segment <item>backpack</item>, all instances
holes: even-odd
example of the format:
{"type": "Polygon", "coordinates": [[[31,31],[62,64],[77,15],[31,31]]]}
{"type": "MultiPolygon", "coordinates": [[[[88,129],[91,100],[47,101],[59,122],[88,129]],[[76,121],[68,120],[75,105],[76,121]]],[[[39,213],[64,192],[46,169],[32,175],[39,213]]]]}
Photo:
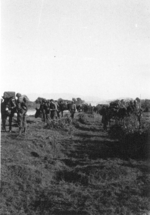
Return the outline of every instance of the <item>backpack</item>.
{"type": "Polygon", "coordinates": [[[15,92],[11,91],[6,91],[5,93],[4,91],[3,97],[4,99],[9,98],[14,98],[15,100],[15,92]]]}
{"type": "Polygon", "coordinates": [[[27,103],[29,101],[28,97],[26,95],[22,95],[21,98],[20,96],[18,100],[21,104],[22,102],[27,103]]]}
{"type": "Polygon", "coordinates": [[[50,105],[50,109],[53,110],[57,110],[57,107],[55,103],[51,103],[50,105]]]}
{"type": "Polygon", "coordinates": [[[27,97],[28,96],[23,95],[22,96],[18,98],[17,103],[17,105],[18,109],[22,109],[26,111],[28,110],[27,103],[29,100],[27,97]]]}

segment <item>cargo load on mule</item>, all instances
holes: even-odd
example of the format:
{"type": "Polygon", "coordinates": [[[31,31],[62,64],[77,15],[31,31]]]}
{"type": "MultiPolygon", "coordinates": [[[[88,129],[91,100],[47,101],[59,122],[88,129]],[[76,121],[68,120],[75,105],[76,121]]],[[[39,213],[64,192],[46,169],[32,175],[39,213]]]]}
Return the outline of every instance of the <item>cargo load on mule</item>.
{"type": "Polygon", "coordinates": [[[41,101],[46,101],[46,99],[41,97],[38,97],[35,101],[36,104],[41,104],[43,102],[41,101]]]}
{"type": "Polygon", "coordinates": [[[25,95],[21,95],[18,99],[20,103],[24,102],[25,103],[29,102],[29,100],[27,96],[25,95]]]}
{"type": "Polygon", "coordinates": [[[5,93],[4,91],[3,98],[5,99],[14,98],[15,100],[15,92],[11,91],[6,91],[5,93]]]}

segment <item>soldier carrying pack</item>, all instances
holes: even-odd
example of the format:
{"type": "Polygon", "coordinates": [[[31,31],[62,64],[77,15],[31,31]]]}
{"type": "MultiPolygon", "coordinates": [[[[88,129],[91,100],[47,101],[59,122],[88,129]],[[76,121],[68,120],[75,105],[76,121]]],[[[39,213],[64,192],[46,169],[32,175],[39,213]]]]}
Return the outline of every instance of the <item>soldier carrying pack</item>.
{"type": "Polygon", "coordinates": [[[27,104],[28,98],[26,96],[22,95],[19,93],[17,93],[16,96],[18,98],[16,102],[18,111],[23,111],[27,112],[28,109],[27,104]]]}
{"type": "Polygon", "coordinates": [[[17,93],[16,96],[18,99],[16,100],[17,110],[17,119],[19,127],[19,134],[21,134],[21,131],[23,127],[25,134],[26,132],[26,114],[28,109],[27,104],[27,97],[25,96],[23,96],[19,93],[17,93]]]}

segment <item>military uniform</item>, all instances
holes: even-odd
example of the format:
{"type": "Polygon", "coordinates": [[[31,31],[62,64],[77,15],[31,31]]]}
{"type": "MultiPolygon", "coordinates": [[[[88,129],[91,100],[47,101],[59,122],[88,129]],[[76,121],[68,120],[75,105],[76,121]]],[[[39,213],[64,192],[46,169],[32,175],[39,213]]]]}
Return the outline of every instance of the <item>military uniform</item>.
{"type": "Polygon", "coordinates": [[[106,130],[108,125],[109,119],[109,111],[108,107],[103,107],[101,115],[102,115],[102,119],[103,129],[106,130]]]}
{"type": "Polygon", "coordinates": [[[1,113],[2,121],[2,129],[6,131],[6,120],[8,116],[9,118],[9,131],[11,132],[12,123],[12,119],[16,110],[16,106],[15,99],[11,98],[8,99],[7,97],[6,100],[3,96],[3,100],[1,104],[1,111],[2,115],[1,113]]]}
{"type": "Polygon", "coordinates": [[[12,126],[12,119],[14,115],[14,114],[16,111],[16,104],[15,99],[11,99],[10,104],[10,109],[9,122],[9,132],[11,132],[12,126]]]}
{"type": "Polygon", "coordinates": [[[51,114],[51,119],[56,119],[57,117],[57,112],[58,110],[57,105],[52,99],[50,102],[50,109],[51,113],[50,116],[51,114]]]}
{"type": "Polygon", "coordinates": [[[19,134],[21,134],[22,127],[23,129],[24,127],[24,132],[26,132],[26,126],[27,128],[26,121],[26,115],[28,108],[26,104],[26,101],[23,99],[21,99],[21,93],[20,95],[19,93],[15,96],[19,98],[16,100],[17,115],[17,119],[19,128],[19,134]]]}
{"type": "Polygon", "coordinates": [[[46,102],[43,98],[41,105],[40,104],[40,108],[42,115],[42,119],[45,123],[46,119],[46,109],[45,108],[46,102]]]}
{"type": "Polygon", "coordinates": [[[74,116],[74,115],[76,111],[76,104],[72,103],[70,113],[71,111],[71,117],[73,120],[74,116]]]}
{"type": "Polygon", "coordinates": [[[6,104],[4,99],[2,100],[1,101],[1,112],[2,124],[2,128],[5,132],[6,130],[6,121],[7,117],[6,108],[6,104]]]}

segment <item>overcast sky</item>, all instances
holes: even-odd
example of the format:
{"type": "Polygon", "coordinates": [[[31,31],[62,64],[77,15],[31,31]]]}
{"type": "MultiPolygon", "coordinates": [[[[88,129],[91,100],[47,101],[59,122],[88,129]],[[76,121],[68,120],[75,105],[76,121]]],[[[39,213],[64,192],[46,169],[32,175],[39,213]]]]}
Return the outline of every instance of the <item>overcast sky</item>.
{"type": "Polygon", "coordinates": [[[1,96],[4,91],[13,91],[25,94],[35,93],[39,94],[46,93],[71,93],[81,95],[98,97],[104,99],[110,99],[124,97],[133,97],[150,98],[150,0],[1,0],[1,44],[2,48],[1,91],[1,96]]]}

